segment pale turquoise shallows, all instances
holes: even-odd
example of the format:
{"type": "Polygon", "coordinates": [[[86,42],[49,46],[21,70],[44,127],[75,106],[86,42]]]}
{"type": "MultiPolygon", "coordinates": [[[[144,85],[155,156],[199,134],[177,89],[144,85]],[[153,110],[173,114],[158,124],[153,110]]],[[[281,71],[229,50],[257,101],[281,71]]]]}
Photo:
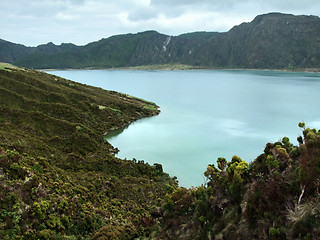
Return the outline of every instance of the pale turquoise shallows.
{"type": "Polygon", "coordinates": [[[157,103],[161,108],[161,115],[140,120],[132,124],[120,134],[109,139],[111,144],[120,149],[119,158],[143,160],[151,164],[156,163],[162,164],[165,171],[172,176],[177,176],[181,186],[198,186],[205,183],[203,172],[209,163],[215,163],[218,157],[226,157],[229,161],[233,155],[238,155],[244,160],[250,162],[262,153],[267,142],[274,142],[287,135],[293,143],[297,145],[296,138],[302,133],[297,125],[299,121],[305,121],[307,126],[320,128],[320,73],[301,73],[266,71],[245,71],[235,70],[231,71],[213,70],[153,71],[123,70],[76,70],[72,71],[53,71],[48,73],[58,75],[79,82],[125,93],[157,103]]]}

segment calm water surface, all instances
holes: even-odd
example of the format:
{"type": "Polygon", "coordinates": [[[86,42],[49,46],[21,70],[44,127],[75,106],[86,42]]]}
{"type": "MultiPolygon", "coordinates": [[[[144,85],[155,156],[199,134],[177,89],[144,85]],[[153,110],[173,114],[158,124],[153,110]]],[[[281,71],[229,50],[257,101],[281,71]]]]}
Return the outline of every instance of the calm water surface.
{"type": "Polygon", "coordinates": [[[53,71],[49,73],[61,76],[82,83],[122,92],[157,103],[161,108],[161,115],[140,120],[132,124],[120,134],[109,139],[111,144],[121,150],[117,157],[122,158],[144,160],[150,164],[161,163],[165,171],[172,176],[177,176],[181,186],[196,186],[206,183],[203,174],[208,164],[215,163],[218,157],[226,157],[229,161],[234,154],[249,162],[253,160],[262,153],[267,142],[274,142],[285,136],[289,137],[293,143],[297,144],[296,139],[300,134],[300,130],[297,125],[299,121],[305,121],[307,126],[320,128],[320,73],[299,73],[264,71],[224,71],[208,70],[186,71],[152,71],[108,70],[75,70],[73,71],[53,71]]]}

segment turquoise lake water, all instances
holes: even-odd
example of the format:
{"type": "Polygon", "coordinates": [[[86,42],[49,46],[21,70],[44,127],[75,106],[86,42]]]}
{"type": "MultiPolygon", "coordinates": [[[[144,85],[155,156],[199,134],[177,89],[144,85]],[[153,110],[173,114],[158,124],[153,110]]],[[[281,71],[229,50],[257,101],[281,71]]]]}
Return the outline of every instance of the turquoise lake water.
{"type": "Polygon", "coordinates": [[[237,155],[249,163],[262,153],[267,142],[274,142],[287,135],[294,144],[297,144],[296,138],[302,133],[297,125],[300,121],[304,121],[308,127],[320,128],[320,73],[301,73],[270,71],[228,70],[143,71],[133,70],[73,70],[71,71],[53,71],[49,73],[82,83],[125,93],[154,102],[160,106],[161,115],[140,120],[132,124],[120,134],[109,139],[111,144],[121,150],[117,156],[121,158],[143,160],[151,164],[156,163],[162,164],[165,171],[178,178],[180,185],[185,187],[198,186],[205,183],[204,172],[208,164],[216,163],[217,157],[226,157],[229,161],[233,155],[237,155]]]}

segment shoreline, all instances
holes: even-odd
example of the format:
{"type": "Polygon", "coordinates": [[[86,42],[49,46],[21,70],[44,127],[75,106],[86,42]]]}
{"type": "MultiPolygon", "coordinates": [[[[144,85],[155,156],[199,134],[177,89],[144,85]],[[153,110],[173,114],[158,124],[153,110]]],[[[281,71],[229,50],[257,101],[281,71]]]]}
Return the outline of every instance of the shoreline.
{"type": "Polygon", "coordinates": [[[36,70],[45,72],[58,71],[64,71],[87,70],[112,70],[119,71],[123,70],[128,71],[128,70],[137,71],[141,70],[150,71],[156,71],[160,70],[163,71],[196,70],[201,70],[234,71],[239,71],[243,70],[252,71],[267,71],[290,72],[301,72],[320,73],[320,68],[308,68],[286,69],[279,69],[257,68],[228,68],[206,67],[198,67],[189,65],[175,64],[166,64],[162,65],[149,65],[129,67],[123,67],[101,68],[90,67],[86,68],[75,68],[53,69],[33,69],[36,70]]]}

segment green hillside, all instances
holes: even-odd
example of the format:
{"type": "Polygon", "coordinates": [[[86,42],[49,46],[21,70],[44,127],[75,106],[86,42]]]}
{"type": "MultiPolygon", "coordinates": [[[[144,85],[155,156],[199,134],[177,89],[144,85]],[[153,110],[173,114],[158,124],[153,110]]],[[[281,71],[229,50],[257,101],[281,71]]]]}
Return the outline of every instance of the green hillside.
{"type": "Polygon", "coordinates": [[[84,85],[41,72],[13,67],[7,64],[0,64],[0,235],[0,239],[99,239],[99,231],[103,231],[104,235],[109,237],[104,239],[127,239],[140,233],[153,223],[152,215],[155,208],[161,205],[159,201],[178,184],[162,171],[162,166],[158,164],[151,166],[141,161],[131,160],[125,161],[114,157],[115,150],[103,137],[104,133],[127,125],[131,122],[143,117],[159,114],[158,107],[154,104],[123,94],[84,85]]]}

